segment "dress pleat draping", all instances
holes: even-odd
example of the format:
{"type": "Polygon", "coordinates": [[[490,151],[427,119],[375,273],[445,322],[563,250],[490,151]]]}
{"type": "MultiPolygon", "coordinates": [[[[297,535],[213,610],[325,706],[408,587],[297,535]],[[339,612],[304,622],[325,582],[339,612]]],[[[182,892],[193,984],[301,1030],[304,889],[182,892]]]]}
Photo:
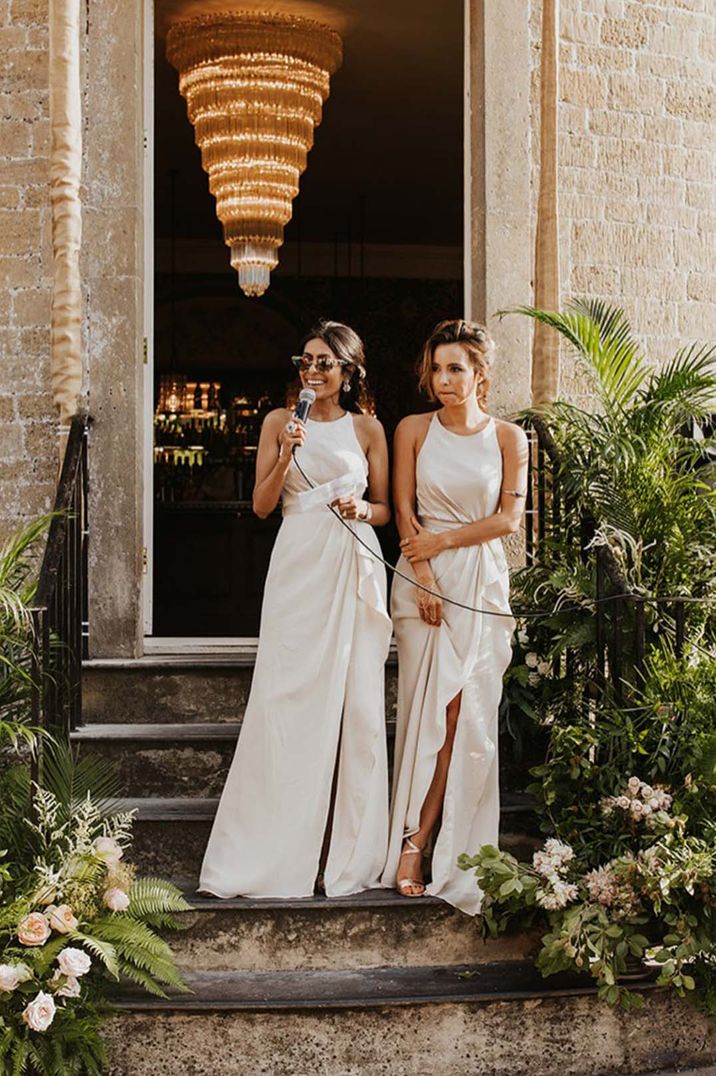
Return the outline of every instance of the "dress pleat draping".
{"type": "MultiPolygon", "coordinates": [[[[391,638],[384,569],[326,507],[302,511],[299,494],[310,488],[293,462],[286,475],[282,498],[284,518],[276,540],[265,585],[259,644],[251,691],[237,747],[216,816],[201,871],[199,889],[223,897],[304,897],[313,893],[329,813],[335,774],[335,802],[324,879],[327,896],[340,896],[377,886],[386,853],[388,805],[384,697],[384,666],[391,638]]],[[[368,464],[355,432],[353,416],[348,414],[333,422],[308,421],[306,442],[295,454],[311,483],[321,484],[352,473],[358,498],[366,489],[368,464]]],[[[364,522],[349,524],[379,556],[380,550],[373,528],[364,522]]]]}
{"type": "MultiPolygon", "coordinates": [[[[461,703],[438,832],[434,836],[431,882],[425,890],[467,913],[477,914],[482,897],[472,872],[463,872],[456,866],[460,852],[474,853],[483,843],[497,844],[499,824],[498,714],[503,678],[511,657],[511,637],[515,626],[509,608],[507,564],[500,539],[478,545],[445,550],[430,561],[439,592],[464,604],[507,616],[483,615],[443,602],[442,625],[432,628],[419,618],[414,585],[395,576],[391,608],[398,649],[399,673],[394,782],[388,855],[382,883],[394,887],[404,837],[418,832],[422,807],[434,776],[437,755],[445,740],[447,704],[461,692],[461,703]]],[[[416,506],[421,525],[434,532],[458,527],[493,514],[498,509],[502,482],[502,456],[493,419],[474,435],[462,436],[447,431],[435,414],[416,462],[416,506]]],[[[398,567],[409,576],[413,570],[403,557],[398,567]]]]}

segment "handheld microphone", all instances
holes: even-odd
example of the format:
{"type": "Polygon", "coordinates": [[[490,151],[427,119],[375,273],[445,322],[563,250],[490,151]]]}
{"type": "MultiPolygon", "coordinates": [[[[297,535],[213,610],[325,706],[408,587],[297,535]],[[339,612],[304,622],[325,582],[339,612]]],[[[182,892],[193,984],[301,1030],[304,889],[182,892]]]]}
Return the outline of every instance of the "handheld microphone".
{"type": "Polygon", "coordinates": [[[296,406],[293,413],[294,417],[304,423],[308,418],[312,405],[316,398],[316,394],[314,390],[310,388],[303,388],[300,392],[296,406]]]}
{"type": "MultiPolygon", "coordinates": [[[[316,398],[316,394],[314,390],[309,388],[305,388],[300,391],[297,403],[293,413],[293,418],[305,423],[309,415],[312,405],[316,398]]],[[[292,420],[287,427],[290,432],[295,432],[296,426],[292,420]]],[[[290,452],[294,455],[296,450],[295,444],[290,452]]]]}

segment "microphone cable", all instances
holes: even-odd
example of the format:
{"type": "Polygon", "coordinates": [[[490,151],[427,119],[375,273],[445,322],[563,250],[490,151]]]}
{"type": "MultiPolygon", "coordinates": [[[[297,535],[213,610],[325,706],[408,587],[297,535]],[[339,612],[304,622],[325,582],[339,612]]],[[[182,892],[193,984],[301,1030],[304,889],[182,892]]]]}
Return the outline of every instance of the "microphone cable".
{"type": "MultiPolygon", "coordinates": [[[[449,597],[422,584],[410,577],[373,550],[371,546],[358,535],[351,525],[351,521],[345,520],[337,509],[330,505],[326,506],[351,535],[356,542],[366,549],[373,559],[383,564],[385,568],[422,591],[456,607],[476,614],[518,620],[541,620],[554,616],[558,609],[503,612],[478,608],[449,597]]],[[[591,599],[591,603],[595,605],[604,604],[626,598],[647,604],[658,605],[680,602],[686,604],[712,604],[716,599],[708,597],[704,598],[681,596],[669,596],[661,598],[622,593],[591,599]]],[[[316,485],[306,474],[300,464],[294,451],[293,460],[300,473],[311,489],[316,489],[316,485]]]]}

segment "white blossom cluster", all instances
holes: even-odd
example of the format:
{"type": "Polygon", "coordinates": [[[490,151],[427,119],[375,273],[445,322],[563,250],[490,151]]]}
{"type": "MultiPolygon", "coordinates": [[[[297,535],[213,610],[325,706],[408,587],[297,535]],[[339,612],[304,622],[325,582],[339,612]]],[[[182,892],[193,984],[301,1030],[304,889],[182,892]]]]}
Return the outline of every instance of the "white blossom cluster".
{"type": "Polygon", "coordinates": [[[603,816],[609,817],[621,812],[635,822],[643,822],[650,828],[654,828],[658,820],[663,823],[665,814],[672,804],[672,797],[660,786],[651,786],[632,775],[628,781],[626,788],[622,793],[602,799],[600,806],[603,816]]]}
{"type": "Polygon", "coordinates": [[[528,677],[528,683],[532,686],[537,686],[543,677],[549,674],[552,666],[549,660],[542,658],[534,651],[530,651],[525,656],[525,663],[530,670],[528,677]]]}
{"type": "Polygon", "coordinates": [[[593,870],[584,876],[584,880],[590,899],[606,908],[611,907],[619,897],[619,881],[610,866],[606,865],[593,870]]]}
{"type": "Polygon", "coordinates": [[[533,853],[533,867],[543,880],[543,884],[537,889],[535,896],[536,902],[547,911],[559,910],[578,898],[577,886],[567,881],[565,875],[575,855],[571,846],[553,837],[546,841],[543,849],[533,853]]]}

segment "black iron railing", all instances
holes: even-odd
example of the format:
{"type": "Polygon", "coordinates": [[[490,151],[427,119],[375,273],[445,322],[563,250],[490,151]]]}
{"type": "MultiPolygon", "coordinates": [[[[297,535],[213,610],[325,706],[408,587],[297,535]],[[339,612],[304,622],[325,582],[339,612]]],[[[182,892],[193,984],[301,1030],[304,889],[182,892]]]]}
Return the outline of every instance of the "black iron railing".
{"type": "Polygon", "coordinates": [[[33,622],[31,719],[33,725],[59,736],[67,736],[80,720],[82,701],[82,660],[88,653],[87,563],[88,551],[88,447],[89,417],[77,415],[72,421],[67,442],[35,600],[31,613],[33,622]]]}
{"type": "MultiPolygon", "coordinates": [[[[526,564],[549,564],[557,549],[571,543],[594,579],[594,656],[592,664],[593,682],[600,694],[607,695],[620,705],[631,687],[638,687],[643,681],[650,642],[658,637],[671,639],[675,656],[681,656],[687,639],[687,610],[692,598],[685,596],[655,597],[636,593],[630,588],[619,561],[610,545],[594,543],[597,526],[594,520],[581,513],[574,498],[565,492],[561,478],[563,467],[558,449],[546,425],[537,416],[526,429],[529,442],[528,487],[526,503],[526,564]]],[[[557,659],[556,674],[570,676],[578,657],[568,649],[561,659],[557,659]]]]}

